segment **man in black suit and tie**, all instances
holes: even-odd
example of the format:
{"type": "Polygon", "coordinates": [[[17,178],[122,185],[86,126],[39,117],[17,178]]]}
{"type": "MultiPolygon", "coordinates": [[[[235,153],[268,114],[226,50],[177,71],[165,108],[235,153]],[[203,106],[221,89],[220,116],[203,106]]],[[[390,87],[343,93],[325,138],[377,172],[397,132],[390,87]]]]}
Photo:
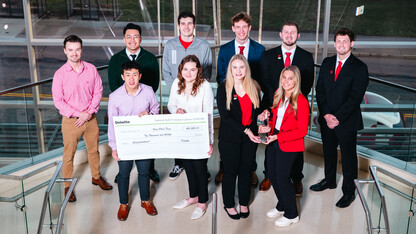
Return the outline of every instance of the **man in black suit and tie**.
{"type": "Polygon", "coordinates": [[[367,87],[369,82],[367,65],[353,55],[351,51],[354,44],[355,37],[352,31],[346,28],[342,28],[335,33],[334,40],[334,45],[337,52],[337,56],[327,57],[322,63],[316,89],[316,98],[320,114],[318,120],[320,124],[323,147],[325,174],[325,178],[318,183],[311,186],[310,189],[314,191],[322,191],[326,189],[336,189],[337,149],[338,144],[340,145],[342,160],[343,182],[342,187],[343,195],[340,200],[336,203],[336,206],[342,208],[348,207],[355,199],[355,190],[354,181],[357,177],[358,171],[358,166],[356,149],[357,137],[357,131],[363,128],[363,124],[360,106],[367,87]]]}
{"type": "MultiPolygon", "coordinates": [[[[283,24],[280,34],[279,35],[282,40],[282,45],[266,51],[261,61],[261,77],[262,79],[260,83],[264,94],[262,102],[262,108],[270,108],[273,103],[273,97],[275,92],[279,86],[279,82],[280,74],[284,67],[295,65],[300,69],[301,75],[301,91],[304,96],[307,97],[310,91],[314,81],[314,63],[312,54],[296,45],[300,35],[298,25],[294,22],[287,22],[283,24]]],[[[302,196],[303,188],[301,181],[303,177],[302,173],[304,160],[303,159],[303,152],[299,152],[293,166],[291,176],[293,184],[295,188],[295,192],[297,196],[302,196]]],[[[265,159],[265,177],[261,183],[259,189],[261,191],[267,191],[271,185],[270,181],[267,176],[266,163],[265,159]]]]}

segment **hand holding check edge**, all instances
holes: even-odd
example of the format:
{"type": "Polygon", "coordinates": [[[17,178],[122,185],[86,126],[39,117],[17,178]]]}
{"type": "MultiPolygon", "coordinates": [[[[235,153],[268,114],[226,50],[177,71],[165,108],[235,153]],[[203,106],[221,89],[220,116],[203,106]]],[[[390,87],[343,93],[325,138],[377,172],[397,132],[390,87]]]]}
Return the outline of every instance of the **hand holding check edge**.
{"type": "MultiPolygon", "coordinates": [[[[179,107],[176,111],[176,114],[185,114],[186,112],[184,109],[180,108],[179,107]]],[[[208,152],[208,155],[211,156],[213,151],[213,147],[211,143],[210,145],[210,148],[208,152]]]]}
{"type": "MultiPolygon", "coordinates": [[[[112,152],[112,156],[115,160],[120,161],[120,157],[119,159],[117,150],[113,150],[112,152]]],[[[145,115],[150,115],[149,112],[148,112],[145,110],[143,111],[137,116],[141,117],[145,115]]]]}

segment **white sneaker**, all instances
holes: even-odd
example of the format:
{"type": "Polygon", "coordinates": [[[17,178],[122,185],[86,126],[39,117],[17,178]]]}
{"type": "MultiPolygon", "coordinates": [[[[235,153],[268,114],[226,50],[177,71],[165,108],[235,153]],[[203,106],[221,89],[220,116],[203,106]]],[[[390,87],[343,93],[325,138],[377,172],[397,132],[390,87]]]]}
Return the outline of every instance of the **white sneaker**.
{"type": "Polygon", "coordinates": [[[189,203],[188,204],[187,199],[183,199],[173,206],[174,209],[182,209],[191,205],[196,204],[194,203],[189,203]]]}
{"type": "Polygon", "coordinates": [[[202,210],[200,207],[196,207],[193,212],[191,216],[191,220],[195,220],[200,218],[204,215],[206,211],[202,210]]]}
{"type": "Polygon", "coordinates": [[[296,217],[292,219],[289,219],[283,216],[281,217],[275,221],[275,226],[282,227],[289,226],[291,224],[297,223],[299,220],[299,216],[296,217]]]}
{"type": "Polygon", "coordinates": [[[270,218],[274,218],[282,216],[284,213],[284,211],[280,211],[275,208],[274,208],[270,210],[266,213],[266,216],[270,218]]]}

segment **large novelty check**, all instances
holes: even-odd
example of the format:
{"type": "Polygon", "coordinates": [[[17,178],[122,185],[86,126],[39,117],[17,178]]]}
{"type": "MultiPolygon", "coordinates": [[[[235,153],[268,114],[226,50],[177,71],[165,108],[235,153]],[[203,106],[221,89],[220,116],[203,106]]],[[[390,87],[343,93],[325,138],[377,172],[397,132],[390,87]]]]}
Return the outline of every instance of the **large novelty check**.
{"type": "Polygon", "coordinates": [[[141,117],[135,116],[113,116],[118,156],[122,160],[148,159],[151,158],[172,158],[195,159],[208,158],[209,142],[208,113],[190,113],[188,114],[152,115],[146,115],[141,117]]]}

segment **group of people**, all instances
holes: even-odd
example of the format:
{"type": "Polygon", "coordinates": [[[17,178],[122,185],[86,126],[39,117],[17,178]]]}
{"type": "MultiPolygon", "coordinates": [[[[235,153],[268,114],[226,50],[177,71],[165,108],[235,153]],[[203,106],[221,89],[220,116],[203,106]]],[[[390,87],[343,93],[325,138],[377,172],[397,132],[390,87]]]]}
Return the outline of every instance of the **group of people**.
{"type": "MultiPolygon", "coordinates": [[[[221,159],[220,168],[215,178],[216,182],[222,182],[222,194],[225,212],[232,219],[248,218],[250,211],[249,206],[252,184],[257,185],[256,165],[256,151],[259,143],[266,144],[265,157],[265,177],[260,184],[259,191],[266,191],[272,186],[278,201],[275,207],[265,213],[269,218],[276,218],[275,226],[286,226],[300,221],[295,197],[303,194],[302,178],[304,139],[307,133],[311,111],[307,97],[314,82],[314,64],[312,54],[296,45],[300,36],[298,24],[291,22],[284,23],[279,34],[282,44],[275,48],[265,51],[265,47],[248,37],[251,27],[251,17],[243,11],[231,18],[235,39],[220,47],[217,66],[217,105],[221,119],[218,136],[218,147],[221,159]],[[238,189],[238,208],[235,201],[235,185],[238,189]],[[268,124],[258,126],[257,120],[268,124]],[[268,135],[261,139],[259,134],[268,135]]],[[[351,53],[355,38],[350,29],[342,28],[334,34],[334,43],[337,54],[324,60],[320,69],[316,93],[324,152],[325,178],[309,188],[314,191],[336,188],[337,146],[341,146],[343,177],[343,196],[335,205],[342,208],[347,207],[356,199],[353,181],[357,176],[356,134],[363,127],[360,104],[368,84],[368,67],[351,53]]],[[[138,171],[141,205],[149,215],[157,215],[157,209],[150,200],[149,184],[151,179],[158,183],[160,179],[154,165],[154,159],[138,160],[119,160],[113,122],[113,116],[138,116],[158,114],[160,108],[155,93],[159,85],[159,66],[155,56],[141,47],[141,26],[130,23],[122,30],[126,47],[111,57],[108,72],[109,85],[111,90],[108,107],[108,138],[113,158],[118,161],[119,172],[115,179],[118,186],[120,205],[117,215],[119,220],[126,220],[129,212],[129,177],[134,162],[138,171]]],[[[73,175],[73,160],[78,141],[82,135],[86,144],[93,183],[105,191],[113,188],[100,174],[100,161],[98,151],[98,125],[95,117],[102,94],[102,83],[95,66],[81,60],[82,41],[78,36],[72,35],[64,39],[64,52],[69,60],[54,74],[52,90],[54,102],[62,117],[62,132],[64,141],[63,176],[70,179],[73,175]]],[[[178,17],[179,37],[169,40],[165,45],[162,65],[163,77],[170,91],[168,106],[170,114],[209,113],[209,156],[213,151],[213,115],[214,94],[208,81],[211,77],[212,57],[208,41],[194,36],[195,16],[190,12],[182,12],[178,17]]],[[[175,164],[169,177],[175,180],[184,169],[188,179],[189,197],[178,202],[172,208],[181,209],[196,204],[190,219],[200,219],[207,210],[209,174],[207,168],[207,159],[175,159],[175,164]]],[[[69,202],[76,201],[75,193],[70,193],[69,202]]],[[[69,183],[65,183],[65,191],[67,195],[69,183]]]]}

